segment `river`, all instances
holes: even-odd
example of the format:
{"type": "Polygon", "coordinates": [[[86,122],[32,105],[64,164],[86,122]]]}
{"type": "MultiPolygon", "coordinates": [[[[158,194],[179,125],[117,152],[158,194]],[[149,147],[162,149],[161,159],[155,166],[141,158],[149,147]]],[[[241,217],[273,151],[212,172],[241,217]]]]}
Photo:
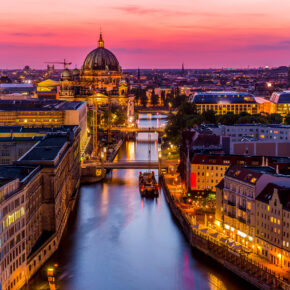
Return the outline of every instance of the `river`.
{"type": "MultiPolygon", "coordinates": [[[[197,251],[192,250],[172,216],[162,192],[158,199],[153,200],[141,199],[138,189],[138,170],[113,170],[103,183],[82,186],[79,201],[75,212],[69,223],[67,232],[58,251],[43,268],[43,274],[48,265],[58,263],[58,272],[57,279],[60,289],[98,289],[105,290],[118,289],[131,290],[209,289],[244,289],[248,285],[197,251]]],[[[143,160],[148,159],[148,135],[139,135],[137,142],[126,142],[121,148],[116,159],[143,160]]],[[[138,126],[160,126],[163,121],[156,116],[147,115],[147,121],[143,115],[138,126]]],[[[45,289],[47,283],[41,272],[30,282],[29,289],[45,289]]],[[[157,159],[158,145],[152,135],[151,141],[152,159],[157,159]]]]}

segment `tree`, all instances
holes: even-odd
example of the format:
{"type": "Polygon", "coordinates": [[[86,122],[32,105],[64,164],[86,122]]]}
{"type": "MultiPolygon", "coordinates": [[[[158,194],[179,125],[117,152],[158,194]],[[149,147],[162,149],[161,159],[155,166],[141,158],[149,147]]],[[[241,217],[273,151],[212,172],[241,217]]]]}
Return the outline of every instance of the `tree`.
{"type": "Polygon", "coordinates": [[[152,90],[151,99],[151,104],[152,106],[156,106],[158,103],[158,95],[156,95],[154,89],[152,90]]]}
{"type": "Polygon", "coordinates": [[[162,90],[161,93],[161,101],[163,105],[164,106],[165,106],[166,96],[166,94],[164,90],[162,90]]]}
{"type": "Polygon", "coordinates": [[[202,120],[201,116],[196,113],[197,112],[195,104],[186,102],[183,102],[179,107],[176,115],[172,114],[169,116],[167,125],[165,130],[168,138],[171,142],[177,145],[179,145],[180,144],[181,136],[182,131],[186,129],[191,128],[196,124],[201,124],[202,120]]]}
{"type": "Polygon", "coordinates": [[[148,102],[148,98],[146,92],[144,91],[142,91],[141,96],[141,103],[143,107],[146,107],[148,102]]]}
{"type": "Polygon", "coordinates": [[[274,113],[270,115],[267,118],[269,123],[272,124],[281,124],[283,120],[282,116],[280,114],[274,113]]]}
{"type": "Polygon", "coordinates": [[[290,125],[290,114],[288,114],[285,118],[284,122],[286,123],[284,124],[290,125]]]}
{"type": "Polygon", "coordinates": [[[214,124],[218,123],[217,122],[216,112],[212,110],[206,110],[208,111],[204,111],[202,114],[202,118],[203,117],[205,123],[214,124]]]}
{"type": "Polygon", "coordinates": [[[224,115],[220,115],[218,118],[218,122],[224,125],[230,125],[235,124],[236,120],[236,115],[232,112],[228,112],[228,113],[224,115]]]}
{"type": "Polygon", "coordinates": [[[187,98],[187,96],[185,95],[176,95],[176,96],[172,101],[172,106],[173,108],[177,108],[182,104],[186,102],[187,98]]]}

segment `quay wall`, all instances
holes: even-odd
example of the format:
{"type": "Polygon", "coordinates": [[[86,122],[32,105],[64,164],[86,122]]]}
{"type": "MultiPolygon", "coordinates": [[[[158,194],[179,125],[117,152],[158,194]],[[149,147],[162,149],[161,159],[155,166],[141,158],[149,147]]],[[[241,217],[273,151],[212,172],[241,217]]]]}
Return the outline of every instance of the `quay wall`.
{"type": "Polygon", "coordinates": [[[162,176],[160,178],[163,190],[166,200],[173,215],[175,217],[191,246],[197,249],[223,266],[232,272],[256,287],[260,289],[268,290],[273,289],[281,289],[290,290],[290,286],[288,282],[283,280],[265,267],[264,267],[246,256],[233,251],[223,244],[203,233],[199,230],[192,227],[190,221],[177,205],[166,184],[165,180],[162,176]]]}

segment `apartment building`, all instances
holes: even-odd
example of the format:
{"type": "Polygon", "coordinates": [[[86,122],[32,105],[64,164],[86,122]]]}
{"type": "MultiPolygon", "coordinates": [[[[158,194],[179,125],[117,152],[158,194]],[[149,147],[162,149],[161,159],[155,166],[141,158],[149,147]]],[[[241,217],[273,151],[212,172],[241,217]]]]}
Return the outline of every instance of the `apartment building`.
{"type": "Polygon", "coordinates": [[[256,225],[256,199],[269,182],[282,182],[285,184],[290,184],[290,180],[289,176],[280,175],[271,167],[262,166],[260,167],[243,167],[236,165],[232,165],[226,172],[224,179],[224,183],[223,190],[218,191],[219,195],[222,191],[223,197],[216,198],[223,203],[217,203],[217,207],[223,208],[223,213],[221,222],[223,222],[223,226],[228,235],[235,240],[248,247],[255,247],[256,225]]]}
{"type": "Polygon", "coordinates": [[[267,259],[272,263],[282,267],[290,267],[290,226],[289,228],[290,220],[290,186],[283,186],[273,183],[269,183],[256,198],[256,231],[257,253],[267,259]]]}
{"type": "Polygon", "coordinates": [[[290,141],[290,125],[266,124],[238,124],[236,125],[224,125],[210,126],[208,129],[214,134],[218,135],[231,137],[231,142],[238,142],[244,140],[246,141],[247,139],[252,138],[252,140],[267,141],[273,141],[277,140],[282,141],[290,141]]]}
{"type": "Polygon", "coordinates": [[[26,247],[27,241],[27,221],[28,221],[26,209],[30,207],[34,203],[35,195],[37,195],[37,186],[40,182],[40,167],[36,165],[34,166],[18,166],[11,165],[7,166],[0,166],[1,185],[0,190],[1,197],[0,210],[1,223],[0,226],[1,237],[0,242],[1,244],[0,251],[1,264],[0,273],[2,289],[20,289],[24,284],[27,278],[26,270],[27,260],[27,251],[26,247]],[[31,205],[27,198],[30,197],[31,205]]]}
{"type": "Polygon", "coordinates": [[[0,192],[2,197],[0,211],[2,231],[0,235],[0,241],[4,243],[1,248],[1,268],[0,276],[3,289],[19,289],[45,262],[56,250],[62,237],[70,213],[74,206],[75,200],[79,190],[80,180],[80,128],[76,126],[69,132],[48,133],[43,139],[39,141],[18,160],[13,165],[5,166],[0,166],[0,177],[4,180],[0,192]],[[21,262],[18,258],[21,253],[21,262]]]}
{"type": "Polygon", "coordinates": [[[0,100],[0,108],[1,112],[0,117],[0,126],[12,126],[35,127],[45,127],[49,128],[54,127],[60,127],[64,125],[78,125],[81,129],[80,137],[82,143],[86,141],[87,133],[87,106],[85,102],[78,102],[76,101],[70,102],[55,100],[22,100],[18,101],[14,100],[0,100]]]}

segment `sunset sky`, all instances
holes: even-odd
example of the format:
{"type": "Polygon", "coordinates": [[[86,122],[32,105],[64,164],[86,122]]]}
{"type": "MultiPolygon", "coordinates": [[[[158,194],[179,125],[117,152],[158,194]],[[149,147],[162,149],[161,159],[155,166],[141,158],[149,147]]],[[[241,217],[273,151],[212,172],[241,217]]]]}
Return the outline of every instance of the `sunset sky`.
{"type": "Polygon", "coordinates": [[[184,62],[186,68],[269,66],[290,65],[290,0],[282,0],[158,0],[136,1],[130,0],[47,0],[43,1],[35,0],[16,0],[12,1],[0,1],[0,68],[22,68],[27,64],[34,68],[45,68],[44,61],[59,61],[65,58],[80,67],[86,55],[97,46],[98,35],[101,25],[106,48],[110,49],[117,57],[122,68],[178,68],[184,62]]]}

